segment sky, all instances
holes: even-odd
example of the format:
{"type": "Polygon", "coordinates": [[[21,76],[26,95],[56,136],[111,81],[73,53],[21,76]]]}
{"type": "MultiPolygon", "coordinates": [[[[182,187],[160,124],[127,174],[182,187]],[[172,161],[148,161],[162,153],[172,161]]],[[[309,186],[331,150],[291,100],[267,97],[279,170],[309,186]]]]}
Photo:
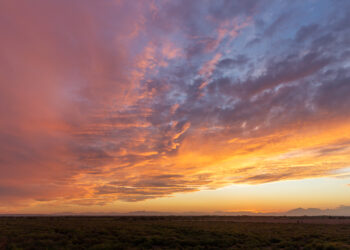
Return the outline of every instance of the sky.
{"type": "Polygon", "coordinates": [[[147,1],[109,0],[0,0],[0,213],[110,212],[147,211],[243,211],[276,212],[301,207],[333,208],[350,204],[350,0],[304,0],[290,1],[268,0],[151,0],[147,1]]]}

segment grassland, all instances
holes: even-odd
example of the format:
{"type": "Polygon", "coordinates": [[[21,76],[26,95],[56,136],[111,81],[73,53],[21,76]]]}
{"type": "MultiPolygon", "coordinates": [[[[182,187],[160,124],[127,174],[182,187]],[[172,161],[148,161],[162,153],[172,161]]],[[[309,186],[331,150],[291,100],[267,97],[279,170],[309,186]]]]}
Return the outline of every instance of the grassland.
{"type": "Polygon", "coordinates": [[[341,223],[343,218],[295,218],[291,219],[283,218],[221,217],[0,217],[0,249],[350,249],[350,224],[341,223]]]}

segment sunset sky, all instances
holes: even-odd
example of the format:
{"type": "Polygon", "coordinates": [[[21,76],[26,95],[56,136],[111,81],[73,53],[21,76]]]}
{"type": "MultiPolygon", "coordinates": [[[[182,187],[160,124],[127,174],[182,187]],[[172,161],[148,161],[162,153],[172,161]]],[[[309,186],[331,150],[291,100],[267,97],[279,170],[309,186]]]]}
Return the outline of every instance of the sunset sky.
{"type": "Polygon", "coordinates": [[[303,0],[291,1],[269,0],[57,0],[0,0],[0,213],[110,212],[147,211],[200,211],[204,212],[229,211],[276,212],[301,207],[333,208],[350,203],[350,0],[303,0]]]}

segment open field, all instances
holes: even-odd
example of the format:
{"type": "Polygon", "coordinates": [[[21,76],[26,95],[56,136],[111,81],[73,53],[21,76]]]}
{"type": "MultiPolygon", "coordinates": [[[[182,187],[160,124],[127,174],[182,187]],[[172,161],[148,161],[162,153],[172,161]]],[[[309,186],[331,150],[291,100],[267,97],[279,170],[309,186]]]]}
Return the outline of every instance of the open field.
{"type": "Polygon", "coordinates": [[[0,217],[0,249],[185,249],[295,249],[350,249],[350,218],[313,217],[249,217],[245,216],[229,217],[204,216],[198,217],[152,217],[147,217],[0,217]]]}

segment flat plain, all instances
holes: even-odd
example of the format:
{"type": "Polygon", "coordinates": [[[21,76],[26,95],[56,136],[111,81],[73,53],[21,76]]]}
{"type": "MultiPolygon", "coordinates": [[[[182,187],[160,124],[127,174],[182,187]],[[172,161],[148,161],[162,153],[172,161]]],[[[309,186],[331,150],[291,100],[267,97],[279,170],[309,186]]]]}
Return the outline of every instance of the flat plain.
{"type": "Polygon", "coordinates": [[[350,249],[350,218],[342,217],[284,217],[214,216],[123,216],[117,217],[109,216],[79,216],[35,217],[29,216],[27,217],[0,217],[0,249],[350,249]]]}

